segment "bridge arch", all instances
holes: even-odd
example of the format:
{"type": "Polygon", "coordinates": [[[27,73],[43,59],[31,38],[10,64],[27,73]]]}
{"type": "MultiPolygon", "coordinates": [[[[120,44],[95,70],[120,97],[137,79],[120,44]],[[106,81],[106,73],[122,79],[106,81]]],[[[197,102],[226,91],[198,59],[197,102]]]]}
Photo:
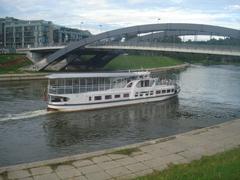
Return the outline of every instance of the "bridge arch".
{"type": "Polygon", "coordinates": [[[119,37],[128,35],[129,36],[134,36],[138,34],[145,33],[161,31],[174,31],[191,32],[196,31],[194,32],[198,32],[201,34],[207,34],[211,35],[212,34],[222,36],[226,36],[231,37],[236,39],[240,39],[240,30],[229,28],[217,26],[201,24],[176,23],[167,23],[163,24],[152,24],[135,26],[118,29],[91,36],[91,37],[82,40],[77,42],[74,42],[70,44],[66,47],[57,51],[46,58],[42,60],[35,64],[36,70],[41,70],[48,66],[50,64],[56,61],[61,60],[63,57],[77,49],[84,48],[85,46],[103,39],[105,39],[113,37],[119,37]]]}

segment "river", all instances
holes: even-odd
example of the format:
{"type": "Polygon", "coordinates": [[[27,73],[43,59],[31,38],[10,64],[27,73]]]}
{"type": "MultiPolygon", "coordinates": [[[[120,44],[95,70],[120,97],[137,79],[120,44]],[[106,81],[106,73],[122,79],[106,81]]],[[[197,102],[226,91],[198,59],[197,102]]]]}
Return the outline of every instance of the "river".
{"type": "Polygon", "coordinates": [[[240,117],[240,66],[226,65],[217,65],[215,66],[193,66],[184,71],[176,73],[181,87],[181,91],[178,97],[165,101],[146,104],[143,104],[84,112],[58,113],[50,113],[46,111],[46,103],[43,99],[43,92],[47,85],[46,81],[38,81],[0,82],[0,166],[12,165],[21,163],[47,159],[88,152],[125,145],[129,144],[176,134],[194,129],[205,127],[231,120],[240,117]]]}

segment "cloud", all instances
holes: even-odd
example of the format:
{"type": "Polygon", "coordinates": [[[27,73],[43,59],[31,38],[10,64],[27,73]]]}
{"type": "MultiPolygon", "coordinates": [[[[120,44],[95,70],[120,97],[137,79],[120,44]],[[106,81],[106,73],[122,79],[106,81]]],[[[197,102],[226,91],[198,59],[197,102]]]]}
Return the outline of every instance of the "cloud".
{"type": "Polygon", "coordinates": [[[235,11],[235,10],[239,10],[240,12],[240,4],[237,4],[233,5],[229,5],[227,9],[235,11]]]}
{"type": "MultiPolygon", "coordinates": [[[[53,21],[53,23],[72,27],[88,29],[95,33],[102,31],[110,30],[123,27],[142,24],[163,23],[200,23],[232,27],[236,27],[236,19],[240,19],[240,15],[232,12],[219,10],[219,11],[215,8],[211,11],[207,11],[204,9],[196,9],[178,6],[178,3],[184,4],[186,0],[175,0],[167,1],[172,3],[171,5],[167,4],[164,5],[165,1],[161,0],[124,0],[120,2],[112,0],[88,0],[84,1],[76,0],[31,0],[16,0],[12,1],[6,0],[0,0],[1,7],[5,10],[0,12],[0,16],[13,16],[22,19],[41,19],[53,21]],[[101,29],[99,25],[102,25],[101,29]]],[[[240,5],[232,5],[231,8],[237,10],[240,5]]]]}

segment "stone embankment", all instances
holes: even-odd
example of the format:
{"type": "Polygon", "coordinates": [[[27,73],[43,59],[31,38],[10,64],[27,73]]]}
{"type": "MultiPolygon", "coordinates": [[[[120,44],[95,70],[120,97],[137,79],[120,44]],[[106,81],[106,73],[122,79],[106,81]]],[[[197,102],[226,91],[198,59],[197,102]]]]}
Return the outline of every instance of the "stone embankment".
{"type": "Polygon", "coordinates": [[[22,164],[14,166],[0,168],[0,180],[4,179],[47,180],[70,179],[75,180],[79,179],[84,180],[130,179],[151,173],[156,170],[160,171],[168,167],[169,164],[176,164],[187,163],[205,156],[211,155],[240,146],[240,119],[231,121],[210,127],[200,129],[177,135],[144,142],[123,147],[83,154],[64,157],[45,161],[22,164]]]}

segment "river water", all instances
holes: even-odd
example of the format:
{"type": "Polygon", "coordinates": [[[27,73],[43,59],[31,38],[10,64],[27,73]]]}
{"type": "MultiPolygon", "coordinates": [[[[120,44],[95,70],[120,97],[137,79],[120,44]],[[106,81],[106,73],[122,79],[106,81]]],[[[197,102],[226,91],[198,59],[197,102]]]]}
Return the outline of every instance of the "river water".
{"type": "Polygon", "coordinates": [[[154,103],[134,105],[130,106],[84,112],[60,113],[48,113],[46,110],[46,103],[43,99],[43,92],[46,87],[46,81],[0,82],[0,166],[10,165],[47,159],[87,152],[120,146],[175,134],[216,124],[238,118],[240,117],[240,66],[224,65],[216,66],[193,66],[182,72],[176,73],[182,90],[178,97],[166,101],[154,103]]]}

